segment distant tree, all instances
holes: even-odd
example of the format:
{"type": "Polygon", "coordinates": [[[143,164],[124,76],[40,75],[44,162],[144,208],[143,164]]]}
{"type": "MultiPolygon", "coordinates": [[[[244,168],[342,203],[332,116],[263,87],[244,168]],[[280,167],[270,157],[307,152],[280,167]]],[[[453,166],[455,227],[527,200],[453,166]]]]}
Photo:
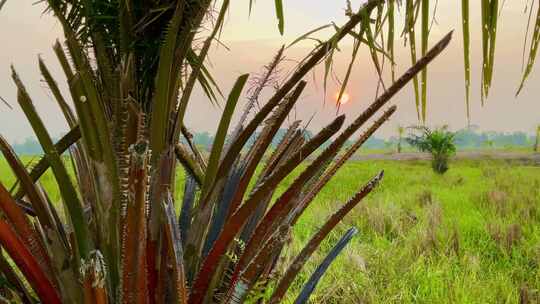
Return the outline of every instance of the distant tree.
{"type": "Polygon", "coordinates": [[[489,149],[492,149],[493,148],[495,144],[494,140],[488,137],[488,138],[485,139],[482,143],[483,146],[489,149]]]}
{"type": "Polygon", "coordinates": [[[536,143],[534,145],[534,151],[536,152],[540,152],[540,126],[539,124],[537,128],[536,126],[536,143]]]}
{"type": "Polygon", "coordinates": [[[385,140],[384,143],[384,149],[387,150],[392,150],[393,143],[392,140],[388,139],[390,140],[385,140]]]}
{"type": "Polygon", "coordinates": [[[205,150],[210,150],[212,143],[214,140],[214,136],[207,132],[204,132],[200,133],[195,133],[193,139],[193,140],[196,145],[204,147],[205,150]]]}
{"type": "Polygon", "coordinates": [[[402,151],[402,142],[405,132],[405,127],[404,127],[400,125],[397,128],[398,138],[397,149],[397,153],[401,153],[402,151]]]}
{"type": "Polygon", "coordinates": [[[23,143],[17,143],[13,145],[13,149],[19,154],[24,155],[38,155],[43,153],[43,151],[41,147],[37,141],[33,138],[30,137],[25,139],[23,143]]]}
{"type": "Polygon", "coordinates": [[[457,131],[455,135],[455,142],[457,146],[465,148],[479,148],[484,141],[486,136],[482,133],[477,132],[477,127],[470,127],[457,131]]]}
{"type": "Polygon", "coordinates": [[[408,143],[423,152],[429,152],[432,156],[432,168],[436,173],[443,174],[448,170],[448,164],[450,156],[454,155],[456,151],[455,140],[455,133],[448,131],[447,127],[438,128],[433,130],[426,127],[414,127],[410,129],[421,132],[418,134],[410,134],[407,140],[408,143]]]}
{"type": "Polygon", "coordinates": [[[383,149],[386,147],[385,144],[385,140],[380,138],[372,137],[370,137],[365,143],[363,147],[365,149],[383,149]]]}
{"type": "MultiPolygon", "coordinates": [[[[15,142],[12,146],[13,150],[18,154],[23,155],[41,155],[43,154],[43,150],[40,144],[35,137],[27,137],[23,142],[19,143],[15,142]]],[[[55,142],[58,138],[54,138],[55,142]]]]}

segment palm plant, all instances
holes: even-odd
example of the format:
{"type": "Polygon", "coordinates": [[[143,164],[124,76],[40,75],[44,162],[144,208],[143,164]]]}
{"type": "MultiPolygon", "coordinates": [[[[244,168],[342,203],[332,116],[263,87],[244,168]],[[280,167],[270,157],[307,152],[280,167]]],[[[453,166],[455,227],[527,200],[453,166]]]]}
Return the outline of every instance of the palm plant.
{"type": "Polygon", "coordinates": [[[439,174],[444,174],[448,169],[449,158],[456,153],[456,147],[454,143],[455,138],[455,134],[447,130],[447,127],[438,128],[433,130],[427,127],[424,126],[420,127],[414,127],[411,129],[422,132],[419,134],[410,134],[406,141],[411,145],[418,148],[421,152],[429,152],[432,156],[432,167],[435,172],[439,174]]]}
{"type": "MultiPolygon", "coordinates": [[[[361,6],[333,36],[315,48],[277,89],[273,96],[247,121],[253,105],[283,57],[284,48],[280,50],[248,95],[248,104],[235,128],[231,130],[231,119],[249,76],[241,75],[228,95],[209,156],[205,157],[193,143],[184,119],[194,86],[197,82],[212,101],[217,101],[221,93],[205,66],[205,59],[223,24],[230,1],[222,1],[215,17],[214,1],[77,1],[47,0],[47,7],[57,18],[65,33],[65,44],[57,41],[53,48],[67,79],[72,108],[43,60],[39,58],[39,69],[72,130],[54,144],[20,76],[12,66],[12,77],[17,89],[17,101],[27,117],[44,151],[44,157],[29,169],[24,165],[5,140],[0,139],[0,148],[19,181],[10,191],[0,183],[0,243],[11,262],[0,259],[0,270],[10,282],[7,288],[14,301],[52,303],[236,303],[244,301],[257,283],[266,282],[275,266],[288,234],[303,212],[342,165],[396,110],[395,105],[389,108],[342,154],[338,154],[344,144],[400,90],[446,48],[452,36],[448,34],[399,78],[342,132],[344,116],[339,116],[311,138],[305,138],[299,121],[292,124],[278,146],[267,159],[263,158],[273,138],[305,88],[304,76],[320,62],[328,59],[340,40],[349,35],[362,42],[363,33],[371,32],[371,12],[382,9],[382,0],[371,0],[361,6]],[[278,185],[304,160],[335,134],[334,139],[276,200],[272,199],[278,185]],[[55,205],[38,180],[48,168],[52,171],[60,190],[63,206],[55,205]],[[186,178],[182,200],[175,201],[175,172],[179,164],[185,168],[186,178]],[[66,151],[75,171],[73,180],[66,167],[64,155],[66,151]],[[243,147],[261,125],[256,142],[249,148],[243,147]],[[211,25],[208,33],[201,30],[211,25]],[[198,44],[202,34],[208,35],[198,44]]],[[[305,262],[329,233],[354,206],[370,193],[382,178],[382,171],[365,185],[324,224],[280,279],[270,301],[279,302],[305,262]]],[[[304,303],[327,266],[322,266],[297,301],[304,303]]],[[[337,245],[325,263],[329,263],[355,233],[352,229],[337,245]]],[[[379,25],[383,15],[379,13],[376,18],[379,25]]],[[[276,1],[278,13],[282,6],[276,1]]]]}

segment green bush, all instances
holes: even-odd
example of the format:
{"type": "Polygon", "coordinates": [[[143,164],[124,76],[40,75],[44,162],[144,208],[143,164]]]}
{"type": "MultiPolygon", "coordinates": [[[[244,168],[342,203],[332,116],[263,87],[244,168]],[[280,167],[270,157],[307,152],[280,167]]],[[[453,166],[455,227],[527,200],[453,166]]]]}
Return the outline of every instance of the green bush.
{"type": "Polygon", "coordinates": [[[447,130],[447,127],[438,128],[433,130],[426,127],[414,127],[413,129],[420,132],[420,134],[410,134],[407,140],[408,143],[423,152],[429,152],[432,156],[432,168],[436,173],[443,174],[449,169],[448,165],[450,157],[455,154],[456,150],[455,142],[455,134],[447,130]]]}

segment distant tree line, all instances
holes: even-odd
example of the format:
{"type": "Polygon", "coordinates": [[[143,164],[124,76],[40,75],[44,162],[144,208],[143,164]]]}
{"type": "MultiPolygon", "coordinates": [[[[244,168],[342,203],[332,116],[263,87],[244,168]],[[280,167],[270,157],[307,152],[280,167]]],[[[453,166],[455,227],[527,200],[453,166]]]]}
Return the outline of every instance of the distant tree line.
{"type": "MultiPolygon", "coordinates": [[[[524,132],[495,132],[493,131],[479,132],[473,128],[468,129],[462,129],[456,132],[455,142],[458,149],[504,148],[519,147],[533,147],[537,141],[536,135],[531,135],[524,132]]],[[[363,146],[363,149],[371,150],[396,149],[399,142],[399,134],[386,139],[374,136],[370,137],[363,146]]],[[[13,147],[16,152],[21,155],[29,155],[42,154],[43,152],[38,142],[32,136],[19,143],[14,143],[13,147]]],[[[214,139],[213,135],[208,132],[197,132],[192,134],[194,143],[205,150],[210,148],[214,139]]],[[[286,129],[280,129],[276,135],[272,143],[273,146],[277,145],[279,141],[285,133],[286,129]]],[[[402,148],[410,148],[407,142],[401,142],[402,148]]],[[[309,130],[305,130],[305,136],[309,138],[312,134],[309,130]]],[[[250,141],[251,145],[258,134],[255,134],[250,141]]]]}
{"type": "Polygon", "coordinates": [[[20,155],[33,155],[40,154],[44,153],[40,145],[35,138],[31,137],[24,139],[24,142],[20,143],[14,143],[12,146],[16,153],[20,155]]]}
{"type": "MultiPolygon", "coordinates": [[[[455,132],[455,144],[458,149],[479,149],[486,148],[491,149],[529,147],[534,147],[535,143],[537,140],[537,135],[531,135],[521,131],[513,132],[499,132],[491,131],[479,132],[473,128],[466,129],[462,129],[455,132]]],[[[399,141],[397,137],[391,137],[387,141],[377,138],[372,138],[371,143],[366,143],[365,147],[368,148],[382,149],[389,146],[396,147],[399,141]]],[[[402,145],[407,146],[407,143],[402,143],[402,145]]]]}

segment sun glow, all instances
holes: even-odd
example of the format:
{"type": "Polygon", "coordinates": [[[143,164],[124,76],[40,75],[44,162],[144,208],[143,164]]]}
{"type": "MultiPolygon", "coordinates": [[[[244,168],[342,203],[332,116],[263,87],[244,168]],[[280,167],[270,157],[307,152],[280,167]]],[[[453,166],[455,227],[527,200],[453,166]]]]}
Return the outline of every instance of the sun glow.
{"type": "Polygon", "coordinates": [[[341,99],[339,99],[339,92],[337,92],[335,96],[336,101],[340,100],[339,101],[339,103],[342,105],[347,104],[350,100],[350,95],[346,92],[343,93],[341,97],[341,99]]]}

